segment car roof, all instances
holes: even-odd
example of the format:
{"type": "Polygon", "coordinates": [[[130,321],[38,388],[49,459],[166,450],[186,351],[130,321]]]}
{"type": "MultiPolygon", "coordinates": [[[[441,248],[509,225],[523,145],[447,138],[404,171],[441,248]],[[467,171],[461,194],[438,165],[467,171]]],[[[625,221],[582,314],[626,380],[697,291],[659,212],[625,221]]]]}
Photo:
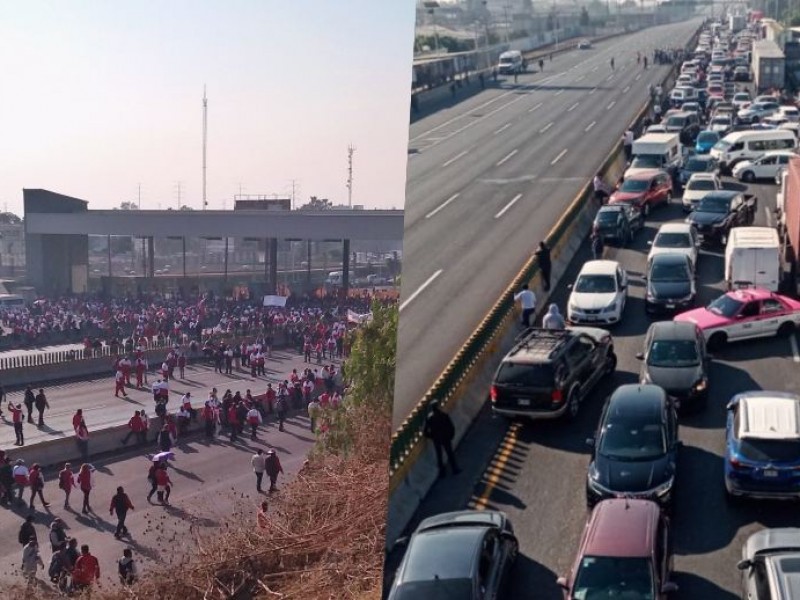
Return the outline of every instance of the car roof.
{"type": "Polygon", "coordinates": [[[610,557],[650,557],[653,551],[660,514],[658,505],[649,500],[613,498],[599,502],[595,507],[587,524],[583,555],[610,557]]]}
{"type": "Polygon", "coordinates": [[[579,274],[579,275],[596,274],[603,274],[614,275],[619,265],[618,261],[606,260],[592,260],[585,262],[579,274]]]}
{"type": "Polygon", "coordinates": [[[472,578],[474,564],[482,546],[486,531],[486,527],[472,526],[449,529],[435,529],[415,533],[406,552],[398,578],[398,582],[421,581],[429,581],[439,578],[443,579],[472,578]]]}
{"type": "Polygon", "coordinates": [[[759,553],[786,551],[791,551],[800,552],[800,528],[787,528],[774,528],[761,530],[751,535],[745,543],[745,549],[744,554],[746,558],[751,559],[759,553]]]}
{"type": "Polygon", "coordinates": [[[691,225],[687,223],[677,222],[673,222],[669,223],[665,223],[660,226],[657,233],[690,233],[691,225]]]}
{"type": "Polygon", "coordinates": [[[645,169],[647,170],[642,170],[628,176],[624,180],[647,180],[651,179],[660,174],[666,174],[665,172],[659,169],[645,169]]]}
{"type": "Polygon", "coordinates": [[[773,293],[769,290],[764,288],[745,288],[741,289],[733,290],[727,293],[730,297],[742,302],[747,302],[761,300],[772,297],[773,293]]]}
{"type": "Polygon", "coordinates": [[[627,415],[639,415],[643,417],[660,417],[663,406],[666,402],[666,393],[660,386],[649,384],[626,384],[617,387],[608,400],[608,410],[610,414],[619,410],[624,410],[627,415]]]}
{"type": "Polygon", "coordinates": [[[691,175],[687,184],[693,180],[716,180],[717,176],[713,173],[707,172],[696,172],[691,175]]]}
{"type": "Polygon", "coordinates": [[[729,200],[742,193],[743,192],[732,190],[717,190],[708,193],[703,199],[724,199],[729,200]]]}
{"type": "Polygon", "coordinates": [[[697,327],[694,323],[687,321],[659,321],[650,325],[648,333],[653,340],[697,340],[697,327]]]}
{"type": "Polygon", "coordinates": [[[737,397],[740,410],[739,429],[737,434],[740,439],[754,438],[759,439],[800,439],[800,397],[791,394],[771,392],[756,392],[741,395],[737,397]]]}
{"type": "Polygon", "coordinates": [[[688,265],[690,260],[687,254],[680,252],[669,251],[665,252],[660,252],[653,254],[650,260],[651,268],[654,264],[659,263],[674,264],[679,263],[683,265],[688,265]]]}

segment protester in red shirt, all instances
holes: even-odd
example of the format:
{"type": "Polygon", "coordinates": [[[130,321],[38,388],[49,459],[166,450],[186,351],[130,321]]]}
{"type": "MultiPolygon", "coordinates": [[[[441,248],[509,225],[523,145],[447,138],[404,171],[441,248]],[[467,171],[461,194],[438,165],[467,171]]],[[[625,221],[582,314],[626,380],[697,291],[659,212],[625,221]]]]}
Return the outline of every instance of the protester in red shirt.
{"type": "Polygon", "coordinates": [[[171,491],[171,487],[172,483],[167,472],[167,468],[166,464],[161,464],[155,471],[154,475],[155,477],[155,483],[157,487],[157,498],[162,504],[169,505],[169,498],[171,491]]]}
{"type": "Polygon", "coordinates": [[[23,411],[21,403],[16,405],[9,403],[8,405],[8,409],[12,414],[12,418],[16,439],[15,445],[19,446],[24,445],[23,428],[23,411]]]}
{"type": "Polygon", "coordinates": [[[88,514],[92,510],[89,504],[90,493],[93,487],[92,474],[90,465],[84,463],[81,466],[77,478],[77,482],[83,494],[83,505],[82,510],[83,514],[88,514]]]}
{"type": "Polygon", "coordinates": [[[78,590],[89,588],[95,580],[99,580],[100,574],[99,562],[96,557],[90,554],[88,545],[85,544],[81,546],[81,554],[76,561],[72,573],[72,582],[75,589],[78,590]]]}
{"type": "Polygon", "coordinates": [[[69,510],[69,498],[72,490],[76,485],[74,474],[71,469],[71,464],[65,462],[64,469],[59,472],[59,488],[63,490],[65,494],[64,508],[69,510]]]}

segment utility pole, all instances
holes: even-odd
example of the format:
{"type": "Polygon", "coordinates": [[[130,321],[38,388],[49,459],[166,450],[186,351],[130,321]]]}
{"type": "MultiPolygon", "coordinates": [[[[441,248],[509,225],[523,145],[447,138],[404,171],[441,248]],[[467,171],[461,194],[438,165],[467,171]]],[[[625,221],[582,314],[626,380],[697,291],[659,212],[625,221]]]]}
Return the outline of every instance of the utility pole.
{"type": "Polygon", "coordinates": [[[180,181],[176,183],[176,187],[177,205],[178,210],[180,210],[181,206],[182,190],[182,181],[181,183],[180,181]]]}
{"type": "Polygon", "coordinates": [[[294,179],[291,180],[292,185],[291,200],[291,210],[294,210],[295,204],[296,181],[295,179],[294,179]]]}
{"type": "Polygon", "coordinates": [[[207,182],[206,178],[207,174],[207,104],[206,87],[204,84],[203,107],[203,128],[202,151],[202,203],[203,201],[202,209],[206,211],[207,205],[207,182]]]}
{"type": "Polygon", "coordinates": [[[352,198],[353,176],[353,155],[356,148],[350,143],[347,150],[348,154],[348,175],[347,179],[348,199],[348,205],[352,210],[352,198]]]}
{"type": "Polygon", "coordinates": [[[141,183],[139,183],[137,187],[137,209],[141,210],[141,183]]]}

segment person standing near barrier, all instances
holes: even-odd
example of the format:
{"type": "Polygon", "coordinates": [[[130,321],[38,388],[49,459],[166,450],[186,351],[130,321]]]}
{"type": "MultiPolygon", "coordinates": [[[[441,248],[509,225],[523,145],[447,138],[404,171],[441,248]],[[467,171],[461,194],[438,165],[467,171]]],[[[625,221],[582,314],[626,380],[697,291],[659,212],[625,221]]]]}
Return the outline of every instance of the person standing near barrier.
{"type": "Polygon", "coordinates": [[[29,471],[23,459],[17,459],[12,472],[13,473],[14,483],[18,489],[18,494],[17,501],[21,503],[23,502],[23,494],[25,489],[29,484],[29,471]]]}
{"type": "Polygon", "coordinates": [[[634,134],[631,128],[629,126],[624,132],[622,138],[623,147],[625,155],[626,161],[630,161],[632,157],[632,147],[634,139],[634,134]]]}
{"type": "Polygon", "coordinates": [[[184,351],[179,351],[177,360],[177,364],[179,371],[179,375],[181,380],[185,380],[185,370],[187,362],[187,359],[184,351]]]}
{"type": "Polygon", "coordinates": [[[530,316],[535,312],[536,302],[536,296],[529,288],[528,284],[524,284],[521,291],[514,295],[514,300],[519,301],[522,309],[522,314],[521,318],[522,326],[526,329],[530,327],[530,316]]]}
{"type": "Polygon", "coordinates": [[[30,385],[28,385],[25,390],[24,395],[24,403],[26,407],[27,411],[27,419],[29,423],[34,423],[32,415],[33,408],[35,403],[35,396],[33,391],[30,385]]]}
{"type": "Polygon", "coordinates": [[[23,424],[23,418],[24,420],[22,405],[20,404],[15,405],[9,402],[8,409],[12,415],[12,420],[16,438],[15,445],[20,446],[24,445],[23,424]]]}
{"type": "Polygon", "coordinates": [[[76,486],[75,476],[71,468],[71,463],[65,463],[63,468],[59,473],[59,488],[64,491],[65,496],[64,505],[64,509],[70,509],[69,500],[72,489],[76,486]]]}
{"type": "Polygon", "coordinates": [[[0,465],[0,505],[9,506],[13,500],[13,488],[14,484],[13,469],[8,456],[4,456],[0,465]]]}
{"type": "Polygon", "coordinates": [[[540,241],[538,249],[536,250],[535,254],[542,277],[543,286],[545,291],[549,291],[550,289],[551,270],[552,266],[551,261],[550,250],[544,241],[540,241]]]}
{"type": "Polygon", "coordinates": [[[452,420],[448,414],[444,413],[441,409],[438,401],[431,402],[431,410],[426,420],[424,430],[424,436],[432,441],[435,450],[440,477],[446,476],[446,470],[442,454],[445,453],[454,475],[460,473],[452,446],[452,441],[455,434],[455,429],[452,420]]]}
{"type": "Polygon", "coordinates": [[[602,258],[603,255],[604,245],[602,237],[599,233],[596,226],[595,226],[592,231],[590,238],[591,246],[592,253],[594,260],[598,260],[602,258]]]}
{"type": "Polygon", "coordinates": [[[88,447],[89,443],[89,432],[84,420],[82,418],[79,424],[75,431],[76,441],[81,453],[83,459],[88,461],[89,453],[88,447]]]}
{"type": "Polygon", "coordinates": [[[134,414],[129,420],[128,424],[129,430],[124,437],[121,442],[124,445],[126,445],[131,435],[135,435],[138,441],[140,441],[140,434],[144,427],[139,411],[137,409],[134,414]]]}

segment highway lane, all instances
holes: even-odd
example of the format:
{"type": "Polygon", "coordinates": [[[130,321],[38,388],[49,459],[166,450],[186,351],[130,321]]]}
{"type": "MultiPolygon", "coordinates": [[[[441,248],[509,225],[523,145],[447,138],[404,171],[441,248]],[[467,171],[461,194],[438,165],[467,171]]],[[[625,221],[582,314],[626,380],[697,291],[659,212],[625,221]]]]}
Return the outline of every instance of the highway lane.
{"type": "MultiPolygon", "coordinates": [[[[72,418],[78,408],[82,408],[90,435],[90,452],[91,448],[91,432],[99,429],[127,423],[135,410],[144,409],[150,417],[154,416],[154,403],[150,388],[139,390],[127,388],[128,398],[114,397],[114,377],[110,372],[108,376],[45,387],[45,393],[51,408],[44,415],[45,426],[41,428],[25,422],[23,431],[26,445],[56,438],[73,436],[72,418]]],[[[177,410],[180,399],[186,392],[191,392],[194,406],[201,406],[213,386],[218,389],[220,399],[225,390],[240,391],[243,397],[248,388],[255,395],[263,394],[268,383],[272,383],[275,389],[277,382],[287,379],[295,367],[300,374],[305,367],[321,369],[321,365],[303,363],[303,357],[291,351],[275,351],[265,365],[266,376],[252,378],[249,371],[236,371],[231,375],[215,373],[213,367],[200,364],[187,366],[185,380],[174,379],[171,384],[169,410],[177,410]]],[[[3,414],[0,418],[0,445],[5,448],[13,447],[15,439],[11,417],[6,404],[2,408],[3,414]]],[[[24,395],[23,390],[7,394],[7,399],[16,403],[22,403],[24,395]]],[[[152,371],[149,375],[150,385],[157,380],[156,375],[152,371]]],[[[37,382],[31,381],[35,392],[38,388],[37,382]]],[[[331,361],[338,366],[341,361],[335,360],[331,361]]],[[[34,407],[34,421],[38,417],[34,407]]]]}
{"type": "MultiPolygon", "coordinates": [[[[269,425],[258,441],[243,440],[234,444],[223,441],[211,443],[196,441],[178,446],[170,477],[174,483],[169,508],[147,503],[146,496],[150,486],[145,477],[150,464],[143,454],[131,452],[121,456],[94,462],[97,472],[91,505],[96,513],[88,516],[63,508],[63,495],[57,484],[57,471],[46,472],[44,496],[52,505],[45,511],[37,499],[35,520],[42,558],[47,566],[51,555],[47,529],[56,515],[66,522],[68,534],[89,545],[93,554],[99,558],[103,584],[117,583],[116,562],[125,547],[131,547],[142,571],[157,566],[175,565],[193,549],[193,532],[210,534],[217,528],[236,521],[255,526],[255,509],[265,496],[256,493],[250,458],[257,448],[275,447],[285,472],[278,480],[278,489],[301,468],[313,441],[306,419],[288,419],[285,433],[278,432],[275,426],[269,425]],[[136,509],[128,514],[127,525],[132,537],[117,540],[112,536],[117,521],[108,514],[110,500],[119,485],[124,487],[136,509]]],[[[0,582],[18,582],[22,580],[15,570],[21,558],[21,547],[17,543],[18,529],[28,512],[27,505],[0,509],[0,582]]],[[[81,507],[80,492],[74,492],[71,499],[72,509],[81,507]]],[[[281,496],[279,491],[272,496],[276,500],[281,496]]],[[[40,579],[46,579],[46,575],[40,571],[40,579]]]]}
{"type": "MultiPolygon", "coordinates": [[[[623,323],[612,329],[620,365],[614,378],[591,396],[575,424],[548,422],[513,425],[484,411],[457,450],[464,474],[437,482],[417,518],[478,504],[507,511],[513,522],[522,547],[511,597],[525,598],[550,599],[562,598],[554,580],[567,572],[574,558],[587,514],[584,491],[589,455],[585,440],[594,433],[603,400],[617,385],[638,381],[640,363],[635,358],[649,323],[643,312],[644,285],[640,278],[645,268],[647,245],[662,222],[684,218],[676,202],[667,210],[655,210],[644,233],[640,233],[631,249],[606,248],[606,257],[619,260],[629,272],[631,286],[623,323]],[[499,477],[497,487],[487,489],[486,482],[490,471],[499,477]],[[498,462],[501,447],[509,451],[507,460],[498,462]]],[[[800,393],[799,357],[789,340],[769,339],[732,345],[715,356],[711,367],[709,408],[704,413],[682,417],[680,435],[684,443],[679,460],[674,518],[675,579],[681,589],[675,597],[689,600],[738,599],[740,576],[735,566],[747,536],[763,527],[800,526],[796,505],[767,502],[749,502],[737,507],[726,504],[722,474],[724,450],[725,405],[734,393],[751,389],[777,389],[800,393]]],[[[699,262],[700,302],[707,302],[722,293],[723,253],[702,251],[699,262]]],[[[774,207],[775,185],[750,186],[760,198],[757,225],[774,224],[768,209],[774,207]]],[[[575,257],[565,281],[573,281],[582,263],[591,257],[587,243],[575,257]]],[[[552,298],[564,310],[568,293],[561,285],[552,298]]],[[[390,565],[396,564],[397,554],[390,557],[390,565]]]]}
{"type": "Polygon", "coordinates": [[[662,80],[669,67],[659,65],[645,70],[636,64],[636,50],[650,54],[655,47],[673,47],[696,31],[700,20],[658,27],[600,43],[592,51],[566,53],[545,64],[545,72],[522,75],[516,87],[508,78],[501,88],[491,88],[448,110],[417,121],[411,126],[404,245],[404,267],[398,347],[398,367],[393,419],[398,426],[456,352],[560,215],[593,173],[647,98],[648,84],[662,80]],[[616,71],[610,71],[609,58],[616,59],[616,71]]]}

